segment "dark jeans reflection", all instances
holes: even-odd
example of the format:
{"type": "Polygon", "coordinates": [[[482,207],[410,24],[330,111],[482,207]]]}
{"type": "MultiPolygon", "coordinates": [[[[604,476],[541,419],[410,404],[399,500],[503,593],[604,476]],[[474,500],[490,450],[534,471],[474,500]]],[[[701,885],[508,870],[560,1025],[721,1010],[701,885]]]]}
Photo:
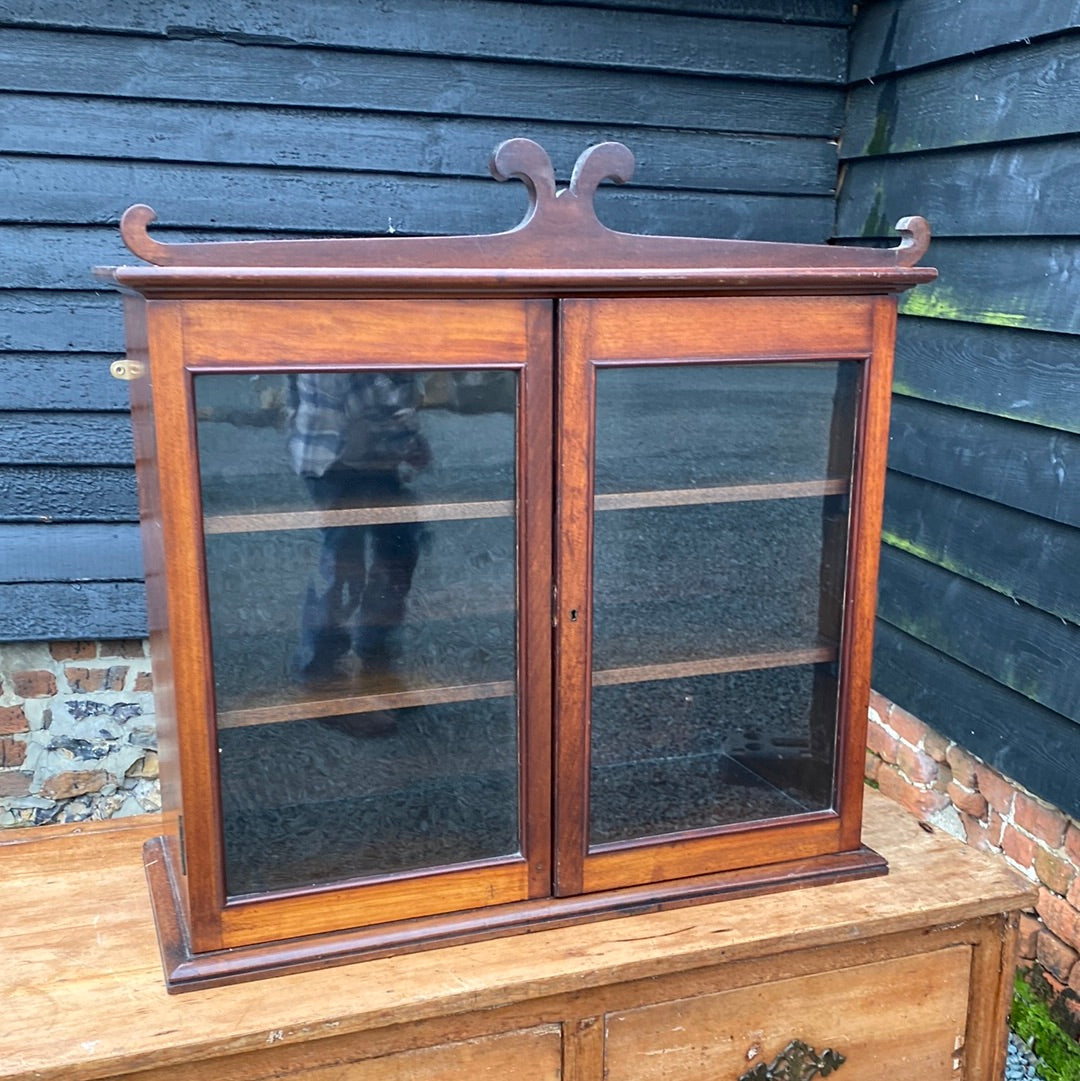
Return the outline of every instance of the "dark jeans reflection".
{"type": "MultiPolygon", "coordinates": [[[[358,656],[365,672],[384,677],[395,672],[401,653],[401,632],[407,598],[420,551],[421,525],[417,521],[323,527],[319,565],[308,584],[302,605],[300,640],[296,661],[298,679],[308,684],[330,681],[342,677],[342,661],[352,651],[358,656]]],[[[415,501],[411,492],[394,474],[365,472],[339,468],[305,480],[315,506],[322,510],[409,505],[415,501]]]]}

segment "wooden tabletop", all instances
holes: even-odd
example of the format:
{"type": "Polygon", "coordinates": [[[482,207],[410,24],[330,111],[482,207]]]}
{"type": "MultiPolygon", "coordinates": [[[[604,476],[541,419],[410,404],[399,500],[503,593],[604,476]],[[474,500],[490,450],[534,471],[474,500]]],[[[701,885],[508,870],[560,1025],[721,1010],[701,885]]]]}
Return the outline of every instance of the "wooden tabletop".
{"type": "Polygon", "coordinates": [[[480,1009],[752,956],[864,938],[1007,911],[1034,902],[1034,890],[1003,865],[918,822],[876,793],[868,791],[864,840],[889,860],[889,876],[703,905],[382,959],[171,996],[165,992],[140,855],[142,842],[162,829],[154,816],[94,827],[48,827],[0,835],[0,993],[0,1080],[87,1081],[122,1071],[189,1061],[480,1009]]]}

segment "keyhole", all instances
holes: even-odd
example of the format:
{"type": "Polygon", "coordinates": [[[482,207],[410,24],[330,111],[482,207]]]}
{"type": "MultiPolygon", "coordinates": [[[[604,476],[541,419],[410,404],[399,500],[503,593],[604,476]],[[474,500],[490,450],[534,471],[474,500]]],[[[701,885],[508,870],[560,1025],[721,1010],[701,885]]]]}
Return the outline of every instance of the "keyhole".
{"type": "Polygon", "coordinates": [[[576,622],[578,617],[578,613],[577,609],[571,609],[570,614],[570,622],[576,622]]]}

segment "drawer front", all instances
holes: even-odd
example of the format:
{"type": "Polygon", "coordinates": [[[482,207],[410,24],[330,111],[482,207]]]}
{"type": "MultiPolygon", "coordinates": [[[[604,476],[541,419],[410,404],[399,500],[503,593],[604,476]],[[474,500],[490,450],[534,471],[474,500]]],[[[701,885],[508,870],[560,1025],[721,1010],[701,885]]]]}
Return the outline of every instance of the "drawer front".
{"type": "Polygon", "coordinates": [[[561,1026],[547,1025],[528,1030],[490,1035],[389,1054],[376,1058],[301,1068],[285,1076],[296,1081],[506,1081],[510,1078],[521,1077],[533,1081],[557,1081],[561,1076],[562,1049],[561,1026]]]}
{"type": "MultiPolygon", "coordinates": [[[[799,1039],[819,1055],[830,1048],[846,1058],[835,1076],[838,1081],[961,1081],[972,952],[965,944],[928,953],[813,974],[607,1015],[606,1024],[605,1078],[610,1081],[733,1081],[758,1066],[769,1067],[789,1042],[799,1039]]],[[[777,1069],[765,1073],[779,1081],[800,1080],[805,1074],[777,1069]]]]}

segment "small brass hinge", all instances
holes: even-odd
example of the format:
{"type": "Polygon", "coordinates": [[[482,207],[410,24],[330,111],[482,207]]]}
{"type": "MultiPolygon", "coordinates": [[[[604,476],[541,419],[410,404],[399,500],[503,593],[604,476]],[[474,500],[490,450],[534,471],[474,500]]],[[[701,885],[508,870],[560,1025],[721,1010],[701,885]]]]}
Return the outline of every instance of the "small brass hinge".
{"type": "Polygon", "coordinates": [[[110,374],[117,379],[129,381],[142,377],[145,373],[146,367],[143,362],[124,357],[113,362],[110,366],[110,374]]]}

